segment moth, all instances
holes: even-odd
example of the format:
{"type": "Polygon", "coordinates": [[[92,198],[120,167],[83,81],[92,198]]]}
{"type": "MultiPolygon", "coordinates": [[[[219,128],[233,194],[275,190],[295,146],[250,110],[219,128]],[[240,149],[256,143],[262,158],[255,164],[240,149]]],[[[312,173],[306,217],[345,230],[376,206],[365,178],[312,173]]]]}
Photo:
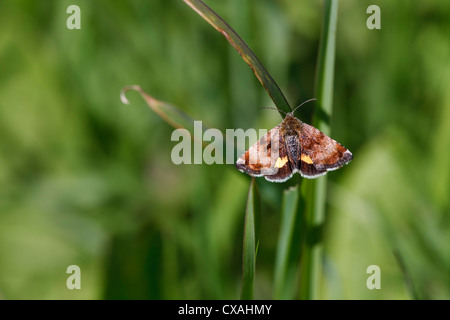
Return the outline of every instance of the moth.
{"type": "Polygon", "coordinates": [[[250,148],[237,160],[236,165],[237,169],[252,176],[257,177],[264,176],[266,180],[273,182],[284,182],[291,178],[295,172],[299,172],[302,177],[312,179],[324,175],[329,171],[336,170],[349,163],[353,158],[352,153],[339,143],[326,135],[314,127],[303,122],[294,116],[294,113],[296,109],[286,115],[283,121],[277,126],[272,129],[250,148]]]}

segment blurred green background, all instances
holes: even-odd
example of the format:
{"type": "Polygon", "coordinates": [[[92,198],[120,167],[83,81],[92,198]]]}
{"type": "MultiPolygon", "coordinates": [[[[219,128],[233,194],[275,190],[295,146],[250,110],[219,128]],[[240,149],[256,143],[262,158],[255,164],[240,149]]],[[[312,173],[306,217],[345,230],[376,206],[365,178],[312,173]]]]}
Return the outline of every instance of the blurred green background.
{"type": "MultiPolygon", "coordinates": [[[[194,118],[218,129],[272,128],[282,120],[276,111],[258,109],[273,104],[246,64],[224,38],[181,1],[152,0],[108,1],[1,0],[0,4],[0,299],[238,299],[241,283],[242,232],[249,178],[228,165],[175,165],[171,163],[172,128],[151,111],[136,93],[129,92],[131,106],[122,105],[118,96],[123,86],[137,84],[158,99],[172,103],[194,118]],[[66,268],[73,263],[81,267],[81,290],[66,289],[66,268]],[[82,30],[66,29],[67,9],[72,3],[81,7],[82,30]]],[[[354,152],[352,164],[329,174],[324,271],[320,297],[328,299],[450,299],[450,2],[446,0],[389,1],[341,0],[339,9],[334,105],[331,136],[354,152]],[[368,30],[366,8],[373,3],[381,7],[381,30],[368,30]],[[381,290],[368,290],[366,268],[377,264],[381,270],[381,290]]],[[[206,0],[246,40],[287,96],[293,107],[314,96],[315,71],[322,20],[322,1],[304,0],[206,0]]],[[[281,186],[258,178],[263,204],[254,298],[272,299],[274,260],[280,222],[280,201],[283,188],[301,182],[298,176],[281,186]]],[[[314,104],[305,105],[297,116],[310,123],[314,104]]]]}

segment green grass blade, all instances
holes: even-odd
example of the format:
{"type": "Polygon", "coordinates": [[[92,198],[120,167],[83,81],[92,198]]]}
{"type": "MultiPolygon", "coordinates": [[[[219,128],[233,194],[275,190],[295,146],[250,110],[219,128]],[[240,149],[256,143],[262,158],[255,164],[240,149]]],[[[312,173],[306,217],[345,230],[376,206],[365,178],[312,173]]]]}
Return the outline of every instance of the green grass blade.
{"type": "Polygon", "coordinates": [[[420,300],[421,299],[419,291],[417,290],[412,278],[410,271],[406,264],[402,255],[398,249],[394,249],[393,253],[401,271],[403,275],[406,288],[410,295],[412,299],[416,300],[420,300]]]}
{"type": "Polygon", "coordinates": [[[298,206],[299,202],[299,186],[285,190],[283,194],[281,217],[281,223],[276,254],[274,277],[274,299],[293,299],[295,292],[295,280],[297,275],[300,241],[300,218],[298,206]]]}
{"type": "MultiPolygon", "coordinates": [[[[254,53],[249,47],[235,31],[216,13],[204,3],[200,0],[182,0],[188,5],[225,37],[235,49],[236,49],[243,59],[251,68],[260,82],[266,90],[277,107],[286,112],[290,112],[292,110],[284,95],[276,83],[270,75],[265,69],[254,53]]],[[[284,114],[280,113],[283,118],[284,114]]]]}
{"type": "MultiPolygon", "coordinates": [[[[321,231],[324,223],[326,194],[326,176],[313,180],[306,180],[302,185],[301,191],[303,199],[305,199],[305,214],[307,221],[307,236],[301,263],[300,290],[300,299],[317,299],[320,281],[322,258],[322,242],[321,231]]],[[[329,136],[330,132],[330,121],[332,109],[335,57],[335,49],[336,33],[338,13],[338,0],[324,0],[324,20],[319,52],[316,79],[316,86],[317,106],[315,112],[315,118],[314,125],[320,130],[329,136]]]]}
{"type": "Polygon", "coordinates": [[[332,107],[334,86],[335,55],[337,22],[338,16],[338,0],[325,0],[324,5],[324,20],[319,51],[316,79],[316,87],[317,107],[315,111],[315,120],[314,125],[320,130],[326,134],[331,134],[330,122],[332,111],[332,107]]]}
{"type": "Polygon", "coordinates": [[[260,198],[256,183],[254,178],[252,177],[250,185],[247,202],[244,228],[243,251],[242,263],[243,267],[243,281],[241,293],[241,299],[246,300],[253,299],[254,289],[254,283],[256,259],[259,241],[260,206],[260,198]]]}

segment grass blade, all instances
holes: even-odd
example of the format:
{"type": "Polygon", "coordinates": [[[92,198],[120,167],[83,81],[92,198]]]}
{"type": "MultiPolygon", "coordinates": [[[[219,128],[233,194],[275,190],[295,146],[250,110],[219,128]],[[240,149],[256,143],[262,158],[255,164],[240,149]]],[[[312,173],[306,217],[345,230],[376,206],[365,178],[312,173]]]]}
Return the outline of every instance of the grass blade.
{"type": "MultiPolygon", "coordinates": [[[[138,85],[133,86],[128,86],[123,88],[120,95],[121,99],[124,104],[130,104],[125,94],[129,91],[137,91],[142,97],[150,108],[171,126],[177,129],[186,129],[189,133],[194,142],[205,146],[209,143],[202,140],[205,131],[210,129],[201,122],[196,121],[176,107],[166,102],[158,100],[147,93],[138,85]]],[[[228,141],[228,139],[222,139],[225,146],[224,150],[231,150],[232,147],[236,155],[236,147],[233,141],[228,141]]],[[[218,156],[224,157],[223,151],[219,148],[215,150],[218,156]]]]}
{"type": "MultiPolygon", "coordinates": [[[[200,0],[182,0],[188,5],[225,37],[235,49],[236,49],[243,59],[251,68],[260,82],[266,90],[277,107],[286,112],[290,112],[292,110],[284,95],[276,83],[270,75],[265,69],[254,53],[249,47],[233,29],[216,13],[204,3],[200,0]]],[[[280,112],[281,117],[285,116],[280,112]]]]}
{"type": "Polygon", "coordinates": [[[164,120],[174,128],[182,128],[186,129],[191,132],[194,132],[194,120],[184,113],[179,109],[165,102],[158,100],[151,96],[147,93],[138,85],[128,86],[123,88],[121,92],[121,101],[125,104],[130,104],[126,96],[126,93],[131,90],[136,91],[141,94],[142,97],[150,108],[156,113],[164,120]]]}
{"type": "MultiPolygon", "coordinates": [[[[305,215],[307,222],[307,235],[303,255],[300,280],[300,299],[317,299],[320,280],[320,276],[322,272],[321,264],[322,260],[322,242],[321,231],[324,223],[326,194],[326,176],[313,180],[305,180],[301,189],[302,197],[305,201],[305,215]]],[[[338,13],[338,0],[324,0],[324,19],[319,52],[316,79],[316,86],[317,106],[315,112],[315,118],[314,125],[325,134],[330,135],[330,121],[332,110],[333,87],[334,79],[335,51],[335,44],[338,13]]]]}
{"type": "Polygon", "coordinates": [[[297,274],[300,249],[299,245],[300,241],[299,237],[302,233],[300,231],[300,218],[298,206],[299,202],[299,186],[285,190],[283,194],[281,217],[281,223],[276,254],[274,277],[274,299],[293,299],[295,292],[295,281],[297,274]]]}
{"type": "Polygon", "coordinates": [[[402,255],[398,249],[394,249],[393,253],[401,271],[403,275],[405,283],[406,288],[410,295],[412,299],[416,300],[420,300],[421,298],[418,290],[417,290],[412,278],[411,274],[402,256],[402,255]]]}
{"type": "Polygon", "coordinates": [[[243,251],[242,263],[243,265],[243,282],[241,294],[241,299],[246,300],[253,299],[254,289],[254,283],[256,259],[259,241],[260,206],[260,198],[256,183],[254,178],[252,177],[250,185],[247,202],[244,228],[243,251]]]}

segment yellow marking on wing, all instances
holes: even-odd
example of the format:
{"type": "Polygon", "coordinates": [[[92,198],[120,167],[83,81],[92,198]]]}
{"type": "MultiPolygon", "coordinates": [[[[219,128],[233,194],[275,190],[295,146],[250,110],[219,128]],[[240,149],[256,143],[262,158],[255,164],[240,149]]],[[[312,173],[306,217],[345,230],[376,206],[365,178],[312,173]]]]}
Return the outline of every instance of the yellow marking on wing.
{"type": "Polygon", "coordinates": [[[302,161],[308,164],[313,164],[313,162],[311,158],[307,155],[306,154],[302,154],[301,157],[301,161],[302,161]]]}
{"type": "Polygon", "coordinates": [[[278,168],[282,168],[288,161],[288,160],[287,156],[286,156],[282,158],[280,157],[278,158],[275,164],[275,167],[278,168]]]}

